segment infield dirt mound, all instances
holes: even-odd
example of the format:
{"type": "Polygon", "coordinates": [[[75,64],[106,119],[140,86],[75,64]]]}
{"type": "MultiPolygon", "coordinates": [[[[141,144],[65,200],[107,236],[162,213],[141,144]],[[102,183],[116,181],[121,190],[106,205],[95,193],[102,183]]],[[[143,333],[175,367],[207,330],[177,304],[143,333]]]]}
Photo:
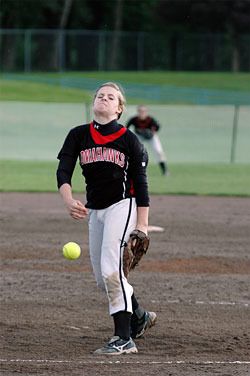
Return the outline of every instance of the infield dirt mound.
{"type": "Polygon", "coordinates": [[[121,375],[189,375],[235,375],[244,376],[250,374],[250,339],[249,333],[250,321],[250,255],[249,251],[250,237],[250,200],[243,198],[153,196],[151,200],[150,223],[164,227],[166,232],[151,234],[151,248],[138,269],[131,274],[131,281],[139,300],[144,307],[158,313],[158,324],[148,332],[143,339],[137,341],[138,355],[123,357],[118,359],[96,358],[91,353],[103,344],[112,334],[112,321],[109,316],[106,298],[97,288],[91,270],[88,253],[87,222],[75,222],[68,216],[59,196],[55,194],[39,194],[1,193],[1,245],[1,374],[8,376],[17,374],[30,375],[109,375],[117,373],[121,375]],[[67,241],[75,241],[81,245],[83,253],[78,261],[69,261],[62,257],[61,248],[67,241]]]}

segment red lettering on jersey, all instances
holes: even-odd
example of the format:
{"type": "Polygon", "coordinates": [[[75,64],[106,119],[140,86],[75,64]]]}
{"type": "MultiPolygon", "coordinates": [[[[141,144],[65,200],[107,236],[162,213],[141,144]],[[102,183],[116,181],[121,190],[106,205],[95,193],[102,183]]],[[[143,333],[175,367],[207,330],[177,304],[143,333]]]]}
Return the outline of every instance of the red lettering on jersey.
{"type": "Polygon", "coordinates": [[[97,160],[96,152],[96,148],[93,147],[92,150],[92,158],[93,162],[96,162],[97,160]]]}
{"type": "Polygon", "coordinates": [[[93,162],[92,151],[91,149],[88,149],[89,155],[89,159],[88,163],[92,163],[93,162]]]}
{"type": "Polygon", "coordinates": [[[85,164],[85,152],[83,149],[80,153],[80,156],[81,164],[85,164]]]}
{"type": "Polygon", "coordinates": [[[97,147],[96,149],[97,157],[97,161],[103,161],[102,150],[102,148],[101,147],[97,147]]]}
{"type": "Polygon", "coordinates": [[[119,165],[120,152],[119,151],[115,151],[115,163],[119,165]]]}
{"type": "Polygon", "coordinates": [[[123,168],[125,163],[125,155],[122,153],[120,153],[120,157],[119,166],[123,168]]]}
{"type": "Polygon", "coordinates": [[[86,149],[81,151],[80,154],[80,159],[81,165],[92,163],[94,162],[105,161],[117,164],[118,165],[122,168],[124,167],[126,158],[124,154],[117,150],[111,148],[101,147],[94,147],[91,149],[86,149]]]}
{"type": "Polygon", "coordinates": [[[91,162],[92,161],[92,157],[90,160],[91,150],[92,149],[88,149],[81,151],[81,164],[87,164],[91,162]]]}
{"type": "Polygon", "coordinates": [[[86,162],[84,163],[88,163],[87,164],[91,162],[92,161],[93,161],[92,157],[91,156],[91,149],[87,149],[85,150],[85,154],[86,162]]]}
{"type": "Polygon", "coordinates": [[[110,162],[114,162],[114,149],[107,148],[107,161],[110,162]]]}
{"type": "Polygon", "coordinates": [[[107,161],[107,151],[106,147],[103,147],[102,153],[103,155],[103,160],[106,161],[107,161]]]}

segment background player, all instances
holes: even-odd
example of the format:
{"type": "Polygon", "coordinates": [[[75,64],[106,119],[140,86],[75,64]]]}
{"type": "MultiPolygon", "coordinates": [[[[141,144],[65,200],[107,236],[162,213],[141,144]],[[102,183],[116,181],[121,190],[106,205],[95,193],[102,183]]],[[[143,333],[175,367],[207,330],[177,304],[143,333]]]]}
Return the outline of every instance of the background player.
{"type": "Polygon", "coordinates": [[[125,244],[133,230],[137,229],[147,233],[149,204],[146,173],[147,159],[147,154],[143,146],[135,135],[117,122],[121,115],[124,108],[125,99],[120,87],[113,83],[106,83],[96,90],[93,106],[94,118],[92,123],[76,127],[70,131],[58,156],[60,161],[57,172],[58,186],[62,197],[71,216],[76,219],[82,219],[89,215],[89,241],[90,257],[94,273],[98,286],[107,292],[109,303],[109,309],[114,321],[114,335],[105,346],[95,351],[96,354],[111,354],[134,353],[138,351],[131,337],[138,338],[156,322],[156,313],[148,312],[139,306],[134,294],[133,289],[123,272],[123,253],[125,244]],[[75,166],[78,157],[86,183],[87,201],[86,205],[72,197],[71,179],[75,166]]]}
{"type": "Polygon", "coordinates": [[[149,116],[147,107],[144,105],[139,105],[137,108],[137,116],[132,117],[127,123],[127,129],[132,125],[134,126],[135,132],[140,139],[143,143],[145,142],[149,143],[156,157],[156,159],[159,164],[161,171],[163,175],[167,175],[168,170],[167,165],[166,157],[164,152],[159,138],[156,132],[158,132],[160,127],[157,121],[153,117],[149,116]]]}

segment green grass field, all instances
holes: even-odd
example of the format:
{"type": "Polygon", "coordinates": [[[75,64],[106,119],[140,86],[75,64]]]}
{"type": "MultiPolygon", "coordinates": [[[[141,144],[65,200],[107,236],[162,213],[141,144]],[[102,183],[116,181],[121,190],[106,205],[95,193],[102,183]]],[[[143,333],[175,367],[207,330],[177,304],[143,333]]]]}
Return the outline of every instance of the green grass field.
{"type": "MultiPolygon", "coordinates": [[[[5,75],[0,75],[1,142],[0,149],[0,191],[56,191],[55,173],[56,167],[55,157],[66,134],[71,127],[85,121],[89,116],[89,109],[82,103],[90,103],[93,91],[61,86],[60,79],[91,78],[102,81],[112,80],[126,83],[139,84],[166,85],[183,88],[195,88],[221,90],[249,95],[250,74],[246,73],[233,74],[229,73],[159,72],[70,72],[65,74],[53,73],[43,73],[31,74],[36,78],[25,82],[26,74],[17,74],[10,79],[5,75]],[[55,84],[35,81],[41,79],[53,79],[55,84]]],[[[150,111],[162,124],[160,135],[162,143],[167,151],[171,173],[170,177],[161,177],[157,165],[149,164],[149,182],[150,192],[154,194],[182,194],[250,196],[249,131],[249,106],[242,106],[240,112],[235,164],[229,164],[233,113],[235,107],[227,105],[223,106],[179,105],[169,105],[169,99],[165,99],[167,106],[158,106],[156,101],[150,104],[150,111]]],[[[123,122],[135,112],[135,105],[141,100],[128,97],[128,110],[123,116],[123,122]]],[[[78,167],[74,177],[74,189],[78,192],[83,191],[84,184],[78,167]]]]}
{"type": "MultiPolygon", "coordinates": [[[[249,91],[249,85],[250,73],[240,73],[212,72],[167,72],[163,71],[151,72],[117,72],[98,72],[70,73],[63,74],[64,78],[68,76],[93,78],[107,81],[110,80],[121,81],[131,83],[142,83],[162,85],[171,85],[181,87],[194,87],[206,89],[234,90],[241,91],[249,91]]],[[[55,75],[54,73],[49,75],[55,75]]]]}
{"type": "MultiPolygon", "coordinates": [[[[52,78],[59,81],[54,85],[37,82],[23,81],[25,79],[25,74],[15,74],[16,80],[10,80],[4,79],[5,75],[0,75],[0,100],[36,101],[77,103],[82,102],[90,102],[92,93],[87,90],[71,89],[60,86],[60,78],[92,78],[96,80],[105,81],[113,80],[114,81],[138,84],[168,85],[177,87],[225,90],[240,92],[250,92],[249,88],[250,74],[246,73],[216,73],[204,72],[200,73],[188,72],[86,72],[82,73],[76,72],[63,73],[65,74],[55,73],[43,73],[31,74],[38,79],[43,78],[52,78]],[[20,77],[22,81],[18,81],[20,77]]],[[[136,99],[128,97],[128,102],[135,103],[141,98],[136,99]]],[[[166,103],[163,99],[158,103],[166,103]]]]}
{"type": "Polygon", "coordinates": [[[40,102],[73,103],[77,103],[90,102],[91,97],[90,93],[79,89],[63,88],[59,86],[40,83],[32,82],[28,82],[18,81],[0,80],[0,101],[6,100],[7,101],[25,101],[40,102]]]}
{"type": "MultiPolygon", "coordinates": [[[[1,122],[0,159],[11,160],[55,160],[56,156],[69,129],[75,126],[90,121],[89,111],[83,103],[61,103],[2,101],[0,104],[1,122]]],[[[149,105],[150,113],[157,118],[161,125],[159,136],[170,163],[226,163],[230,161],[230,156],[234,110],[234,106],[168,105],[149,105]]],[[[236,148],[235,163],[250,163],[249,145],[250,135],[250,106],[241,106],[239,116],[239,129],[236,148]]],[[[123,125],[136,111],[135,106],[128,105],[121,119],[123,125]]],[[[146,147],[150,154],[150,160],[154,162],[154,157],[150,151],[150,147],[146,147]]]]}
{"type": "MultiPolygon", "coordinates": [[[[170,164],[170,176],[162,177],[157,165],[150,165],[148,170],[149,180],[149,189],[151,194],[180,194],[203,195],[217,195],[250,196],[250,165],[208,164],[170,164]]],[[[0,161],[1,178],[0,187],[1,191],[53,192],[57,191],[55,174],[57,166],[57,162],[19,161],[0,161]]],[[[75,171],[73,178],[73,187],[75,192],[84,192],[84,183],[79,165],[75,171]]]]}

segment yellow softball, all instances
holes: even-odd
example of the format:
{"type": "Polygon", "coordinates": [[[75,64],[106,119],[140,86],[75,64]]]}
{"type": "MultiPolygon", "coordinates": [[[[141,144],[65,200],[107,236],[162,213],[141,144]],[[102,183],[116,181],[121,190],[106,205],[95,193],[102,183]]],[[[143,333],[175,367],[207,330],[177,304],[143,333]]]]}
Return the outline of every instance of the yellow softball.
{"type": "Polygon", "coordinates": [[[63,254],[65,258],[69,260],[73,260],[78,259],[81,253],[81,249],[79,245],[77,243],[73,242],[69,242],[63,246],[63,254]]]}

